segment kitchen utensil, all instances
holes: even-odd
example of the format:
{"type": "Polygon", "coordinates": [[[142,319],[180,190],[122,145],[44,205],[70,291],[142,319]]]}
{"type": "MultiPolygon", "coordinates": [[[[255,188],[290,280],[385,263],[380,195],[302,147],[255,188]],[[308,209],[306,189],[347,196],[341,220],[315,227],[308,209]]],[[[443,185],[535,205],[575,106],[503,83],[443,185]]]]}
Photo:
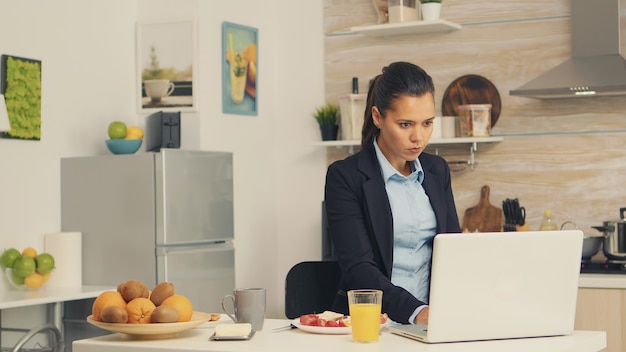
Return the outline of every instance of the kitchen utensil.
{"type": "Polygon", "coordinates": [[[485,185],[481,188],[481,194],[479,203],[476,206],[466,209],[464,215],[462,228],[463,232],[499,232],[502,228],[502,209],[496,207],[490,204],[489,199],[490,190],[489,186],[485,185]]]}
{"type": "Polygon", "coordinates": [[[516,231],[516,228],[514,222],[514,216],[512,212],[511,207],[510,201],[511,200],[507,199],[502,202],[502,208],[505,219],[503,227],[503,231],[507,232],[516,231]]]}
{"type": "Polygon", "coordinates": [[[503,201],[503,212],[505,216],[505,223],[503,227],[503,231],[523,231],[528,230],[525,224],[525,220],[526,212],[524,207],[520,206],[517,198],[513,199],[508,199],[503,201]]]}
{"type": "Polygon", "coordinates": [[[626,218],[625,220],[626,207],[624,207],[619,209],[620,213],[620,220],[614,221],[603,221],[603,226],[592,226],[592,228],[604,233],[603,246],[602,246],[604,255],[609,259],[616,260],[626,260],[626,218]]]}
{"type": "MultiPolygon", "coordinates": [[[[604,238],[605,237],[601,235],[597,236],[589,236],[585,234],[583,241],[583,245],[582,252],[581,256],[583,261],[590,260],[599,250],[601,244],[604,238]]],[[[561,231],[567,224],[574,226],[575,229],[579,229],[578,225],[572,221],[567,220],[561,224],[560,229],[561,231]]]]}
{"type": "Polygon", "coordinates": [[[442,116],[460,116],[458,105],[477,104],[491,104],[491,127],[494,127],[500,115],[501,109],[501,100],[499,92],[493,83],[486,78],[482,76],[474,74],[468,74],[455,79],[445,90],[442,100],[442,116]]]}

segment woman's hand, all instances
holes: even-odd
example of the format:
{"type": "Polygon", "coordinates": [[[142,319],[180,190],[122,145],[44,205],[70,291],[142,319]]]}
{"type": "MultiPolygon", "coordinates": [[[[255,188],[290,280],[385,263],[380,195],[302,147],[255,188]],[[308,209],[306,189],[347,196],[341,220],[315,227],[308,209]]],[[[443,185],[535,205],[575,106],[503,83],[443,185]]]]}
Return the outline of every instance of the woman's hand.
{"type": "Polygon", "coordinates": [[[429,307],[426,307],[419,312],[415,319],[414,323],[417,324],[426,324],[428,323],[429,313],[429,307]]]}

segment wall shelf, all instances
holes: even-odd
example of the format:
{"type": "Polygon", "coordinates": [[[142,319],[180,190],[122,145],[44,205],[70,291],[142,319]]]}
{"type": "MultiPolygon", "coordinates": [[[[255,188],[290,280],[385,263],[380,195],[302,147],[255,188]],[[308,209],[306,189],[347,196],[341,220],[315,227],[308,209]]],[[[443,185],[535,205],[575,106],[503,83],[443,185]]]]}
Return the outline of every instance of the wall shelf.
{"type": "Polygon", "coordinates": [[[419,21],[396,23],[390,23],[360,26],[351,27],[349,31],[344,33],[353,33],[367,35],[373,37],[381,37],[414,34],[414,35],[440,32],[444,33],[459,30],[461,29],[461,25],[441,19],[437,20],[419,21]]]}
{"type": "MultiPolygon", "coordinates": [[[[494,136],[489,137],[467,137],[447,138],[431,139],[428,145],[438,145],[461,144],[493,143],[503,141],[504,137],[494,136]]],[[[361,142],[360,140],[336,140],[332,141],[319,141],[314,143],[316,146],[333,147],[360,146],[361,142]]]]}
{"type": "MultiPolygon", "coordinates": [[[[475,164],[475,155],[479,143],[494,143],[503,141],[504,137],[494,136],[489,137],[467,137],[447,138],[431,139],[428,145],[429,147],[450,145],[469,144],[471,149],[469,151],[470,155],[467,164],[469,167],[473,168],[475,164]]],[[[335,141],[321,141],[314,143],[315,146],[332,147],[350,147],[349,153],[353,154],[356,147],[360,147],[361,141],[359,140],[337,140],[335,141]]],[[[438,149],[437,147],[434,154],[438,154],[438,149]]]]}

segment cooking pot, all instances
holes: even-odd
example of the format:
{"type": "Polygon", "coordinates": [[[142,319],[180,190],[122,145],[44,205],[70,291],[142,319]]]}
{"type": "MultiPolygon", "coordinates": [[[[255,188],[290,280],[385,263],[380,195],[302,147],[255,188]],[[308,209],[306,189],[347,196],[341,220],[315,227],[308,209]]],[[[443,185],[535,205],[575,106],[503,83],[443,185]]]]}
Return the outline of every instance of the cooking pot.
{"type": "MultiPolygon", "coordinates": [[[[601,235],[595,236],[589,236],[585,234],[583,241],[582,256],[581,254],[582,260],[589,260],[598,252],[604,238],[605,237],[601,235]]],[[[566,221],[560,227],[561,231],[566,225],[570,224],[574,226],[578,230],[580,229],[577,224],[572,221],[566,221]]]]}
{"type": "Polygon", "coordinates": [[[604,233],[603,248],[603,253],[608,259],[619,260],[626,260],[626,218],[625,220],[626,207],[620,209],[620,220],[614,221],[603,221],[603,226],[592,226],[592,228],[604,233]]]}

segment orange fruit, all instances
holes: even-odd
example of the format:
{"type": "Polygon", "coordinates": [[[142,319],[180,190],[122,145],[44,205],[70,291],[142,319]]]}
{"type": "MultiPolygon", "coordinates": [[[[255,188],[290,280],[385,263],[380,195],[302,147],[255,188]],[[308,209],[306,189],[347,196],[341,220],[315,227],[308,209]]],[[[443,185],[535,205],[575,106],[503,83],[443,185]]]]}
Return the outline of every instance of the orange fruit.
{"type": "Polygon", "coordinates": [[[95,299],[92,308],[92,318],[97,321],[102,321],[101,317],[101,313],[104,308],[108,306],[118,306],[124,308],[126,307],[126,303],[124,299],[120,293],[116,291],[104,291],[95,299]]]}
{"type": "Polygon", "coordinates": [[[190,321],[193,313],[193,308],[192,304],[189,299],[185,296],[180,294],[174,294],[164,300],[161,304],[161,306],[169,306],[173,307],[178,311],[180,316],[178,322],[185,322],[190,321]]]}
{"type": "Polygon", "coordinates": [[[128,323],[135,324],[146,324],[151,323],[151,319],[152,313],[156,307],[148,298],[140,297],[133,299],[126,304],[126,310],[128,314],[128,323]]]}
{"type": "Polygon", "coordinates": [[[26,247],[22,252],[22,256],[26,256],[30,257],[34,259],[38,254],[36,250],[37,249],[35,249],[31,247],[26,247]]]}

